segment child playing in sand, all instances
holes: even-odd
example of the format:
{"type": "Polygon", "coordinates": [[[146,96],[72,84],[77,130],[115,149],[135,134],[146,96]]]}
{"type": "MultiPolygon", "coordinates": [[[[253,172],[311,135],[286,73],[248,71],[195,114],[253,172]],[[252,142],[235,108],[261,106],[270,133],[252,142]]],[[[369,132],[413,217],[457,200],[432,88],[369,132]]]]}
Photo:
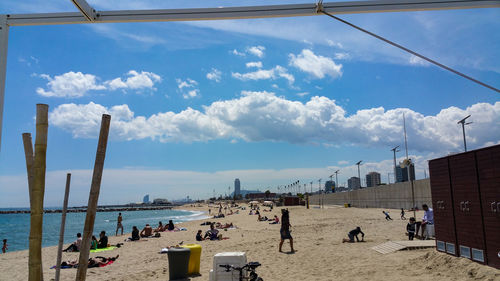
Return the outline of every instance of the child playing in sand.
{"type": "Polygon", "coordinates": [[[2,253],[5,253],[8,248],[7,239],[3,239],[2,253]]]}
{"type": "Polygon", "coordinates": [[[413,240],[415,235],[416,225],[416,221],[414,217],[410,217],[409,222],[407,225],[406,230],[407,228],[408,238],[409,240],[413,240]]]}
{"type": "Polygon", "coordinates": [[[392,218],[390,217],[388,212],[383,211],[381,212],[385,215],[385,219],[388,220],[392,220],[392,218]]]}
{"type": "Polygon", "coordinates": [[[342,242],[345,243],[345,242],[354,243],[354,238],[356,238],[357,242],[363,242],[364,242],[364,236],[365,236],[363,232],[362,232],[360,227],[358,227],[355,229],[350,231],[348,234],[349,239],[345,239],[345,237],[342,242]],[[359,240],[358,235],[361,234],[362,236],[362,237],[361,241],[359,240]]]}

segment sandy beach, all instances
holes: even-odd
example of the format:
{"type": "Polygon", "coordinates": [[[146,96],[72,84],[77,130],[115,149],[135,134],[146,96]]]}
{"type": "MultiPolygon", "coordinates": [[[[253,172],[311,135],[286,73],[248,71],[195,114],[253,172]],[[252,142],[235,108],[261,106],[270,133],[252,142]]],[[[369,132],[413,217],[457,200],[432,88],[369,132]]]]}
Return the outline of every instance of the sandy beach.
{"type": "MultiPolygon", "coordinates": [[[[278,253],[279,235],[279,225],[271,225],[267,222],[258,222],[256,215],[248,215],[248,210],[219,219],[185,222],[177,226],[188,228],[188,231],[173,232],[163,232],[161,238],[149,238],[139,242],[126,242],[121,248],[101,253],[91,253],[91,257],[98,256],[120,256],[116,262],[103,268],[92,268],[88,270],[87,280],[169,280],[168,255],[159,253],[161,248],[181,243],[194,243],[197,230],[207,231],[209,226],[199,226],[204,221],[215,221],[234,224],[239,228],[220,232],[229,239],[221,241],[202,241],[201,276],[191,277],[190,280],[203,281],[208,279],[214,255],[219,252],[236,251],[246,252],[249,261],[258,261],[263,265],[256,270],[264,280],[439,280],[500,280],[500,271],[468,260],[439,253],[434,249],[426,249],[398,252],[382,255],[370,248],[387,241],[406,240],[405,231],[406,221],[399,219],[399,210],[388,210],[394,221],[386,221],[381,209],[344,208],[339,206],[328,206],[322,210],[314,207],[308,210],[303,207],[289,207],[292,233],[296,253],[288,253],[290,244],[286,241],[283,247],[284,253],[278,253]],[[341,243],[347,232],[359,225],[366,235],[364,243],[341,243]]],[[[28,280],[28,250],[0,254],[0,280],[28,280]]],[[[55,270],[49,268],[55,264],[57,246],[43,248],[44,281],[54,279],[55,270]]],[[[62,269],[61,280],[74,280],[77,269],[62,269]]],[[[111,245],[122,242],[128,235],[109,237],[111,245]]],[[[63,253],[63,260],[77,260],[79,253],[63,253]]],[[[208,211],[208,207],[204,205],[200,207],[185,206],[179,209],[203,211],[208,211]]],[[[274,208],[273,212],[262,212],[266,217],[280,216],[280,208],[274,208]]],[[[130,233],[132,226],[124,219],[124,226],[126,231],[130,233]]],[[[423,213],[419,212],[416,217],[421,218],[423,213]]],[[[158,222],[152,221],[153,227],[158,222]]]]}

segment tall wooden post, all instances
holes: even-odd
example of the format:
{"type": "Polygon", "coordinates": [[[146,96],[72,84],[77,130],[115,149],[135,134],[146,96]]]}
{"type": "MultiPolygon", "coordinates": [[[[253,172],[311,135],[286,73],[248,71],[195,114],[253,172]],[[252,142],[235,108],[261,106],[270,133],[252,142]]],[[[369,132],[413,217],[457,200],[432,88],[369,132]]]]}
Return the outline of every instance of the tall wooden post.
{"type": "Polygon", "coordinates": [[[32,200],[31,205],[30,238],[29,236],[29,281],[38,281],[43,279],[42,258],[42,237],[43,215],[43,205],[45,186],[46,156],[48,123],[48,105],[44,104],[37,104],[36,123],[36,128],[35,151],[33,170],[33,183],[31,195],[32,200]]]}
{"type": "Polygon", "coordinates": [[[80,251],[79,262],[76,278],[77,281],[84,281],[86,278],[90,248],[91,238],[93,231],[99,194],[102,175],[106,151],[108,137],[111,117],[110,115],[104,114],[102,116],[101,126],[95,162],[87,210],[82,243],[80,251]]]}
{"type": "Polygon", "coordinates": [[[31,209],[33,198],[32,200],[33,178],[33,169],[34,161],[33,148],[31,134],[29,133],[23,133],[22,135],[25,153],[26,167],[27,171],[28,187],[29,191],[30,207],[31,209]]]}
{"type": "Polygon", "coordinates": [[[65,225],[66,217],[68,202],[70,188],[71,174],[72,173],[67,173],[66,185],[65,190],[61,220],[60,234],[58,247],[57,254],[56,266],[55,281],[59,281],[60,277],[60,269],[62,257],[62,251],[64,239],[65,225]]]}

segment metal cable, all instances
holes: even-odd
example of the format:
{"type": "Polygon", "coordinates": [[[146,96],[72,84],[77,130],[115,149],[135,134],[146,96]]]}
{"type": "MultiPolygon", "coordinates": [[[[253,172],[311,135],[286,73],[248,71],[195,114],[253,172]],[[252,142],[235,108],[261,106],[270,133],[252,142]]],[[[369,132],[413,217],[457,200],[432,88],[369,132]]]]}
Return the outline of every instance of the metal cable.
{"type": "Polygon", "coordinates": [[[387,39],[355,25],[342,19],[335,16],[324,11],[320,1],[317,6],[317,12],[320,12],[334,19],[350,26],[383,41],[391,45],[401,49],[409,53],[440,67],[465,78],[476,83],[499,93],[500,93],[499,89],[478,80],[465,74],[451,68],[429,58],[416,52],[409,49],[387,39]]]}

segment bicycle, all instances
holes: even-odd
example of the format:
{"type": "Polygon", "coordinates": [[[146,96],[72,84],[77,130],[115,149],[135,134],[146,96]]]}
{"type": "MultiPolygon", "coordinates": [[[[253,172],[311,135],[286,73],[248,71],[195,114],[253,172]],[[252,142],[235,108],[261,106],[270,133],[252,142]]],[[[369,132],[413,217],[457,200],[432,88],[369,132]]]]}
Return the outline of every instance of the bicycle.
{"type": "Polygon", "coordinates": [[[260,277],[258,275],[255,271],[255,269],[262,265],[258,262],[251,262],[246,264],[242,267],[236,267],[230,264],[223,264],[218,266],[225,268],[227,273],[228,272],[233,271],[238,271],[239,273],[239,281],[245,281],[243,280],[254,281],[262,281],[264,280],[260,277]],[[250,275],[248,276],[243,276],[243,271],[246,270],[250,271],[248,274],[248,272],[244,275],[250,275]]]}

